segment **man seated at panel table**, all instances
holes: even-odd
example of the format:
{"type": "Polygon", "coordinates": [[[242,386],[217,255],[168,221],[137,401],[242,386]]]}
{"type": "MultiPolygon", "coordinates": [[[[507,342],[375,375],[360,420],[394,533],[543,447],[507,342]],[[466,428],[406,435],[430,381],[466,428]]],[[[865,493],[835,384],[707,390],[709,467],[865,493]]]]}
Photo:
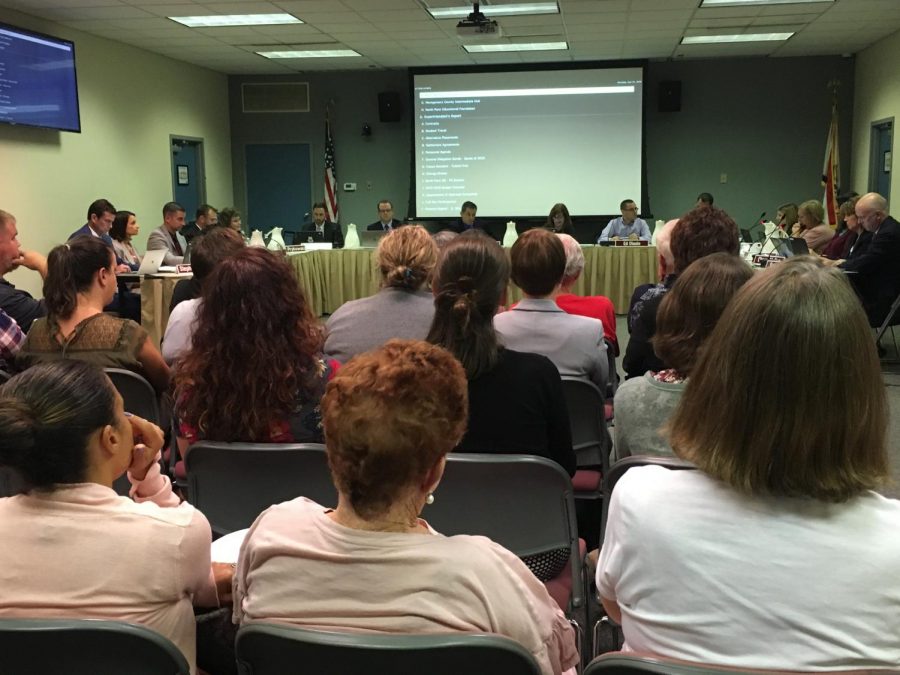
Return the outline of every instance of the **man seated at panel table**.
{"type": "Polygon", "coordinates": [[[621,216],[610,221],[599,236],[598,243],[619,240],[637,240],[649,242],[651,238],[651,234],[648,224],[642,219],[637,217],[638,207],[632,199],[625,199],[620,204],[621,216]]]}
{"type": "Polygon", "coordinates": [[[652,339],[656,331],[656,312],[664,296],[678,275],[686,269],[693,261],[716,252],[726,252],[735,255],[739,254],[740,239],[736,222],[724,211],[714,207],[701,206],[693,209],[680,218],[672,230],[670,243],[674,264],[673,273],[667,276],[663,283],[648,290],[633,305],[629,318],[631,335],[623,361],[626,378],[641,376],[649,370],[658,371],[666,367],[653,352],[652,339]]]}
{"type": "Polygon", "coordinates": [[[197,210],[195,215],[196,219],[188,223],[181,229],[180,233],[187,243],[191,244],[195,237],[202,235],[209,229],[217,225],[218,219],[218,214],[216,209],[208,204],[202,204],[197,210]]]}
{"type": "Polygon", "coordinates": [[[401,221],[393,217],[394,213],[391,200],[383,199],[377,203],[377,207],[379,220],[367,226],[367,231],[389,231],[402,225],[401,221]]]}
{"type": "MultiPolygon", "coordinates": [[[[827,261],[850,273],[849,278],[861,300],[871,326],[879,326],[885,319],[900,289],[900,223],[888,214],[887,200],[879,194],[872,192],[861,196],[855,206],[856,217],[865,232],[871,233],[867,239],[868,245],[862,248],[857,255],[849,254],[847,260],[827,261]]],[[[859,236],[862,243],[865,234],[859,236]]]]}
{"type": "Polygon", "coordinates": [[[34,320],[46,315],[46,308],[42,300],[36,300],[28,293],[19,289],[4,279],[4,275],[22,266],[38,272],[43,280],[47,274],[47,262],[45,257],[39,253],[21,248],[19,243],[16,217],[9,213],[0,209],[0,309],[11,317],[23,331],[27,332],[34,320]]]}
{"type": "Polygon", "coordinates": [[[451,225],[445,228],[460,234],[468,230],[480,228],[476,223],[477,206],[474,202],[466,201],[462,204],[459,219],[451,225]]]}
{"type": "Polygon", "coordinates": [[[343,247],[344,243],[343,233],[339,224],[327,220],[326,206],[324,202],[316,202],[312,208],[312,222],[303,224],[300,229],[300,235],[299,239],[296,243],[300,243],[305,242],[309,234],[314,233],[321,237],[321,241],[331,243],[334,248],[339,249],[343,247]]]}
{"type": "Polygon", "coordinates": [[[185,208],[176,202],[169,202],[164,205],[162,212],[164,220],[162,225],[150,233],[147,244],[147,250],[167,250],[162,264],[168,266],[174,266],[183,263],[187,243],[180,233],[185,225],[185,208]]]}

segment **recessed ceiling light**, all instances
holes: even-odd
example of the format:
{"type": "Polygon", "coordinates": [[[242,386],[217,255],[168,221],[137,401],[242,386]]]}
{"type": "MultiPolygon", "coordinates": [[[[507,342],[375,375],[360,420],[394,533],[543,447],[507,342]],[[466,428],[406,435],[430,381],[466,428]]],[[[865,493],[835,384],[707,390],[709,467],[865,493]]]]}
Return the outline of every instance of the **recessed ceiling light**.
{"type": "Polygon", "coordinates": [[[303,21],[288,13],[271,13],[265,14],[219,15],[185,16],[171,16],[167,18],[192,28],[211,27],[248,26],[296,24],[303,24],[303,21]]]}
{"type": "Polygon", "coordinates": [[[765,5],[788,4],[815,3],[832,2],[835,0],[702,0],[700,8],[709,7],[738,6],[751,5],[765,5]]]}
{"type": "MultiPolygon", "coordinates": [[[[558,2],[537,2],[480,6],[479,11],[486,16],[505,16],[551,14],[559,14],[558,2]]],[[[450,7],[426,8],[433,18],[440,19],[466,18],[473,10],[472,5],[450,7]]]]}
{"type": "Polygon", "coordinates": [[[463,45],[464,49],[470,53],[497,52],[530,51],[568,50],[568,45],[566,41],[561,42],[527,43],[509,43],[489,44],[463,45]]]}
{"type": "Polygon", "coordinates": [[[711,44],[724,43],[747,42],[784,41],[794,35],[794,32],[785,32],[783,33],[739,34],[725,35],[710,35],[686,36],[682,38],[681,43],[685,45],[692,44],[711,44]]]}
{"type": "Polygon", "coordinates": [[[271,59],[311,58],[328,58],[351,57],[359,57],[362,55],[351,49],[332,49],[328,50],[322,49],[317,50],[293,50],[271,51],[257,51],[256,54],[271,59]]]}

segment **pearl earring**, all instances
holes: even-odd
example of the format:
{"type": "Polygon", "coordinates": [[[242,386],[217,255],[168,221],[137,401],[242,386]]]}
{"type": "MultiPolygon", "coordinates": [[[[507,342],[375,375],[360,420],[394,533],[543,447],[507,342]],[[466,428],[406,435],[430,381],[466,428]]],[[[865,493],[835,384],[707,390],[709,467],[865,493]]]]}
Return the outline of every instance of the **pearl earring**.
{"type": "Polygon", "coordinates": [[[429,493],[426,499],[426,504],[430,505],[434,503],[434,495],[431,493],[429,493]]]}

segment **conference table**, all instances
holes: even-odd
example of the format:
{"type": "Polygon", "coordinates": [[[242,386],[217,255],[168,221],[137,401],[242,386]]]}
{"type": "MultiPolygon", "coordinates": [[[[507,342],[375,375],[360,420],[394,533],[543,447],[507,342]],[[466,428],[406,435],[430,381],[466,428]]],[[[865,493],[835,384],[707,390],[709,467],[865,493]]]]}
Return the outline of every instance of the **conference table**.
{"type": "MultiPolygon", "coordinates": [[[[374,249],[345,249],[341,250],[318,250],[289,255],[289,260],[310,301],[313,313],[319,316],[332,313],[345,302],[374,294],[379,289],[380,275],[374,264],[374,249]]],[[[655,247],[614,247],[584,246],[585,268],[571,292],[580,295],[604,295],[612,300],[618,313],[626,313],[633,289],[639,284],[657,282],[657,259],[655,247]]],[[[516,302],[522,298],[521,291],[510,282],[508,293],[509,304],[516,302]]]]}
{"type": "MultiPolygon", "coordinates": [[[[288,259],[310,303],[312,311],[317,317],[330,314],[347,301],[367,297],[377,292],[380,286],[380,275],[374,263],[374,248],[317,250],[288,255],[288,259]]],[[[613,301],[617,313],[624,314],[627,310],[633,288],[641,284],[657,282],[657,256],[655,247],[604,247],[587,245],[583,247],[585,269],[571,291],[578,295],[603,295],[613,301]]],[[[156,345],[160,345],[167,324],[173,289],[178,280],[186,275],[177,276],[144,277],[141,282],[142,324],[156,345]]],[[[511,304],[522,299],[521,291],[510,282],[507,301],[511,304]]]]}

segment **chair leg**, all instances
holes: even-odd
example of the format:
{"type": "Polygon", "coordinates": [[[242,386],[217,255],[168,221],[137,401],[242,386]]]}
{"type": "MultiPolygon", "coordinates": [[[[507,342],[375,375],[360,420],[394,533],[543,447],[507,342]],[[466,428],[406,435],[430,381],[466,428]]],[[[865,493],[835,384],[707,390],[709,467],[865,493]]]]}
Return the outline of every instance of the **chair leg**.
{"type": "Polygon", "coordinates": [[[579,656],[579,660],[576,668],[579,673],[583,672],[584,664],[584,657],[583,650],[584,642],[583,638],[584,636],[584,631],[579,622],[573,619],[568,620],[575,632],[577,652],[579,656]]]}

